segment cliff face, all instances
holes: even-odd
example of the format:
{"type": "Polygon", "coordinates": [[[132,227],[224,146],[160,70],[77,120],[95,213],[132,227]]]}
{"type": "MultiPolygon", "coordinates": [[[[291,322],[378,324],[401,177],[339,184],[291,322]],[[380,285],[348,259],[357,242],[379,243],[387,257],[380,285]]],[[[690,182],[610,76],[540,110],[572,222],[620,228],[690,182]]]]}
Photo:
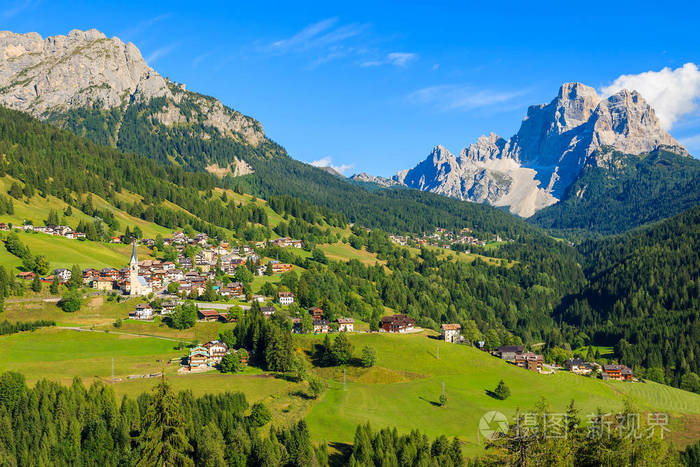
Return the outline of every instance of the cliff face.
{"type": "Polygon", "coordinates": [[[265,138],[260,123],[225,106],[215,99],[186,91],[183,85],[176,85],[161,76],[146,63],[137,47],[131,43],[126,44],[116,37],[108,38],[99,31],[93,29],[88,31],[73,30],[67,35],[57,35],[44,39],[36,33],[18,34],[6,31],[0,32],[0,105],[28,112],[39,118],[54,117],[72,109],[84,108],[99,109],[125,108],[135,102],[146,103],[156,98],[161,98],[152,116],[154,123],[169,126],[195,123],[216,129],[221,135],[237,139],[251,145],[256,145],[265,138]]]}
{"type": "Polygon", "coordinates": [[[494,134],[480,137],[477,141],[461,151],[458,159],[441,146],[437,146],[426,159],[410,170],[401,172],[393,179],[410,187],[434,192],[470,201],[483,202],[498,206],[508,206],[511,212],[526,217],[530,216],[538,210],[557,202],[568,186],[576,180],[585,164],[599,164],[595,159],[596,150],[605,145],[627,154],[640,154],[664,146],[680,154],[687,154],[686,150],[662,128],[653,110],[637,92],[624,90],[606,99],[601,98],[594,89],[579,83],[565,83],[550,103],[530,107],[518,133],[507,140],[494,134]]]}

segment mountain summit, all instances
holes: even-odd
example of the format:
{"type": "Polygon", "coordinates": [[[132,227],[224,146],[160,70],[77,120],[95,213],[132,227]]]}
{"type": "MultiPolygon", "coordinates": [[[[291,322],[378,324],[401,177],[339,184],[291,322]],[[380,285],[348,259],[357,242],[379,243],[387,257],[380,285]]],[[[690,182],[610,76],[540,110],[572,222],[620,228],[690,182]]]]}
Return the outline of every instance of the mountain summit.
{"type": "Polygon", "coordinates": [[[623,90],[607,98],[602,97],[591,87],[578,83],[564,83],[557,96],[548,104],[530,106],[517,134],[507,140],[494,134],[481,137],[455,157],[444,146],[436,146],[427,158],[412,169],[399,172],[393,179],[410,187],[476,202],[485,202],[497,206],[508,206],[511,212],[526,217],[533,215],[536,211],[557,202],[586,165],[598,165],[597,149],[606,146],[627,154],[640,154],[662,147],[668,147],[675,152],[688,154],[684,147],[662,129],[654,110],[636,91],[623,90]]]}
{"type": "MultiPolygon", "coordinates": [[[[176,126],[202,126],[201,134],[213,128],[219,135],[235,139],[245,144],[255,146],[265,139],[260,122],[226,107],[216,99],[187,91],[184,85],[178,85],[161,76],[146,63],[137,47],[131,43],[124,43],[118,37],[108,38],[99,31],[92,29],[87,31],[73,30],[67,35],[59,35],[43,38],[36,33],[19,34],[0,30],[0,105],[31,113],[35,117],[66,125],[69,112],[76,109],[96,111],[120,110],[122,117],[132,106],[148,106],[148,118],[153,125],[176,126]]],[[[106,138],[110,144],[118,144],[120,125],[115,125],[113,133],[106,138]]]]}

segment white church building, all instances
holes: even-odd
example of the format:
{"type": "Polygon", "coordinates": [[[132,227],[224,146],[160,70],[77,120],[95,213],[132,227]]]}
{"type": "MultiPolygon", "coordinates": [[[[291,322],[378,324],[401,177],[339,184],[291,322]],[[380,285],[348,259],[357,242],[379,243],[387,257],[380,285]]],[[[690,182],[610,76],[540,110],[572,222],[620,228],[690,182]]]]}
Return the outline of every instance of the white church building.
{"type": "Polygon", "coordinates": [[[153,290],[144,277],[139,275],[139,266],[135,246],[135,240],[132,243],[132,253],[129,265],[129,282],[127,286],[128,294],[133,297],[138,296],[144,296],[150,294],[153,290]]]}

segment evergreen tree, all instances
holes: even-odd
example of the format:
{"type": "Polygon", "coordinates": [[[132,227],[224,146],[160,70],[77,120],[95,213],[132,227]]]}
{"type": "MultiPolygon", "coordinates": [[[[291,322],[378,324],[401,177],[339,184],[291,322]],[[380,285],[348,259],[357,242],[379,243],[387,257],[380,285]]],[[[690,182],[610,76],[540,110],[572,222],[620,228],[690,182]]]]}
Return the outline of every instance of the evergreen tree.
{"type": "Polygon", "coordinates": [[[42,283],[39,274],[36,274],[33,279],[31,287],[33,291],[37,293],[41,292],[42,288],[42,283]]]}
{"type": "Polygon", "coordinates": [[[507,399],[510,395],[510,390],[503,380],[500,380],[497,386],[493,392],[496,398],[503,400],[507,399]]]}
{"type": "Polygon", "coordinates": [[[154,388],[154,394],[145,414],[143,430],[140,440],[142,447],[137,465],[145,467],[156,466],[189,466],[194,464],[190,455],[192,448],[186,436],[185,425],[177,400],[165,378],[154,388]]]}

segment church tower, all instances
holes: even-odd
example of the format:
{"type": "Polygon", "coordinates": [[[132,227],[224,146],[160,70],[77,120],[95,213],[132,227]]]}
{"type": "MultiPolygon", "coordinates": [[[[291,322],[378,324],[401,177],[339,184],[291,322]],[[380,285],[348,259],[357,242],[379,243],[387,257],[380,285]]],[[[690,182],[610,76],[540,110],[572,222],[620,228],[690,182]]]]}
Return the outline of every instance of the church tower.
{"type": "Polygon", "coordinates": [[[138,276],[139,272],[138,260],[137,258],[135,246],[135,240],[132,240],[132,253],[129,266],[130,278],[130,296],[136,296],[140,295],[140,284],[138,276]]]}

